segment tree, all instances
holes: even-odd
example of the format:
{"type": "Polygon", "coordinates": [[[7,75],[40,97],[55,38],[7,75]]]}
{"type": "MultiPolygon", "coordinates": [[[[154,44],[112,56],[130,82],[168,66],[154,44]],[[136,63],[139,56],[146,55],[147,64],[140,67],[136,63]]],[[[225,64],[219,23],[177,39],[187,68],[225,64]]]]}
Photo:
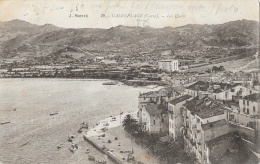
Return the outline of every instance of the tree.
{"type": "Polygon", "coordinates": [[[138,132],[137,134],[136,134],[138,138],[140,138],[142,148],[143,146],[143,139],[147,137],[145,136],[148,136],[148,133],[144,131],[143,130],[143,129],[139,127],[138,132]]]}
{"type": "Polygon", "coordinates": [[[129,114],[127,114],[124,119],[122,123],[123,123],[123,126],[125,130],[131,133],[135,130],[137,130],[138,127],[136,119],[135,119],[129,114]]]}
{"type": "Polygon", "coordinates": [[[147,138],[148,140],[148,145],[151,146],[152,150],[153,154],[154,152],[155,146],[159,140],[159,135],[157,134],[149,134],[147,138]]]}

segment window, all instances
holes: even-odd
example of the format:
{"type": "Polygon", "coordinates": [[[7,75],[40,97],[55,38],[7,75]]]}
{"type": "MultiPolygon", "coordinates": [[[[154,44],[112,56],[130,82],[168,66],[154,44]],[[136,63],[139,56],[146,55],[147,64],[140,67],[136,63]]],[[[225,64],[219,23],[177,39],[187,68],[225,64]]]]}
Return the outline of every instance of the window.
{"type": "Polygon", "coordinates": [[[252,94],[252,90],[250,90],[250,94],[252,94]]]}
{"type": "Polygon", "coordinates": [[[245,113],[245,108],[243,108],[243,112],[245,113]]]}
{"type": "Polygon", "coordinates": [[[153,122],[155,126],[155,119],[153,122]]]}
{"type": "Polygon", "coordinates": [[[247,107],[247,114],[249,114],[249,109],[247,107]]]}
{"type": "Polygon", "coordinates": [[[231,88],[231,92],[234,92],[236,90],[232,89],[231,88]]]}
{"type": "Polygon", "coordinates": [[[164,123],[164,119],[162,117],[162,123],[164,123]]]}
{"type": "Polygon", "coordinates": [[[247,105],[249,105],[249,101],[247,101],[247,105]]]}
{"type": "Polygon", "coordinates": [[[253,112],[255,112],[255,107],[253,105],[253,112]]]}
{"type": "Polygon", "coordinates": [[[245,100],[243,100],[243,105],[245,105],[245,100]]]}

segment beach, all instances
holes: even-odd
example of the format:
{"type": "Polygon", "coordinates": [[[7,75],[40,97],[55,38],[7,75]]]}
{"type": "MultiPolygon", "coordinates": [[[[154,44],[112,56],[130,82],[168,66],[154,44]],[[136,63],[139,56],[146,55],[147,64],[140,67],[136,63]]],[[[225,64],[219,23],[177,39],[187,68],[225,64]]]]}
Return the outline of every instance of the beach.
{"type": "MultiPolygon", "coordinates": [[[[97,122],[111,115],[118,115],[122,112],[137,111],[138,103],[138,96],[140,92],[145,92],[152,89],[146,88],[137,88],[126,86],[121,84],[110,86],[101,85],[105,81],[102,80],[58,79],[0,79],[0,122],[11,121],[8,124],[0,125],[0,162],[5,163],[20,163],[24,164],[29,163],[84,163],[88,162],[88,157],[85,150],[89,149],[99,158],[106,159],[107,157],[102,154],[83,139],[83,134],[77,132],[83,121],[86,122],[92,127],[96,126],[97,122]],[[71,144],[68,140],[68,135],[75,135],[74,143],[78,144],[79,148],[74,154],[68,150],[71,144]],[[63,144],[63,148],[57,149],[59,144],[63,144]]],[[[83,133],[86,131],[83,128],[83,133]]]]}

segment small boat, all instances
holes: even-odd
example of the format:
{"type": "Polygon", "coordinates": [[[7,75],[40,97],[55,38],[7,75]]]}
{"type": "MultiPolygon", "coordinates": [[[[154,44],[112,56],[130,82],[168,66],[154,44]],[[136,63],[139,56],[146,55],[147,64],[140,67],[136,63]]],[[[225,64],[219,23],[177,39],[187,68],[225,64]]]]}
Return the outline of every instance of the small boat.
{"type": "Polygon", "coordinates": [[[112,81],[108,81],[110,82],[104,82],[103,85],[115,85],[119,82],[112,81]]]}
{"type": "Polygon", "coordinates": [[[70,151],[74,153],[76,150],[76,148],[74,147],[70,147],[70,151]]]}
{"type": "Polygon", "coordinates": [[[95,161],[95,157],[91,155],[89,155],[88,159],[91,161],[95,161]]]}
{"type": "Polygon", "coordinates": [[[1,122],[1,125],[7,124],[11,122],[9,121],[5,122],[1,122]]]}
{"type": "Polygon", "coordinates": [[[78,148],[78,145],[76,144],[72,144],[69,149],[70,149],[70,151],[74,153],[78,148]]]}
{"type": "Polygon", "coordinates": [[[88,128],[88,123],[84,122],[83,121],[81,128],[89,129],[88,128]]]}
{"type": "Polygon", "coordinates": [[[106,164],[106,161],[104,160],[97,160],[96,163],[99,164],[106,164]]]}
{"type": "Polygon", "coordinates": [[[70,137],[68,137],[68,141],[71,142],[72,142],[72,138],[70,137]]]}
{"type": "Polygon", "coordinates": [[[30,143],[28,142],[25,143],[18,147],[19,148],[24,146],[30,143]]]}
{"type": "Polygon", "coordinates": [[[55,113],[51,113],[50,116],[57,115],[59,113],[57,112],[55,113]]]}
{"type": "Polygon", "coordinates": [[[78,133],[82,133],[82,129],[80,129],[82,128],[78,129],[78,133]]]}
{"type": "Polygon", "coordinates": [[[63,147],[63,144],[59,144],[61,145],[57,146],[57,149],[59,149],[63,147]]]}

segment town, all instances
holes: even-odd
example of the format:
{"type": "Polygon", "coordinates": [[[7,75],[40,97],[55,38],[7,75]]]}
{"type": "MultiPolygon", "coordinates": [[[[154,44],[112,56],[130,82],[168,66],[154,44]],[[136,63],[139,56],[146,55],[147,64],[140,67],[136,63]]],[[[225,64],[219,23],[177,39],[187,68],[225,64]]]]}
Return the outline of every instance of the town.
{"type": "MultiPolygon", "coordinates": [[[[225,72],[223,68],[216,68],[214,67],[209,75],[185,76],[173,76],[167,75],[162,78],[168,83],[168,87],[163,88],[158,91],[153,91],[146,93],[140,93],[139,98],[139,118],[138,122],[142,130],[150,134],[159,136],[161,142],[167,142],[174,145],[182,145],[180,150],[187,154],[192,160],[202,164],[213,163],[255,163],[259,162],[259,149],[260,119],[259,114],[260,96],[259,73],[255,72],[248,74],[241,72],[234,73],[232,74],[225,72]]],[[[159,61],[159,67],[170,71],[174,71],[178,69],[178,61],[170,61],[159,61]]],[[[176,153],[176,149],[173,149],[171,156],[176,153]]]]}
{"type": "MultiPolygon", "coordinates": [[[[128,132],[138,138],[138,133],[144,133],[149,136],[153,136],[156,140],[153,139],[153,144],[158,145],[157,149],[161,147],[160,145],[166,143],[167,147],[165,147],[160,151],[152,146],[152,153],[156,154],[167,151],[168,156],[162,158],[166,163],[183,162],[188,159],[202,164],[213,163],[221,163],[228,161],[231,163],[237,163],[242,160],[248,163],[255,163],[259,161],[260,109],[260,85],[259,81],[260,75],[260,71],[242,72],[244,71],[234,72],[226,71],[223,66],[213,66],[204,71],[189,71],[191,65],[194,68],[191,62],[186,60],[165,58],[153,63],[134,63],[128,58],[119,59],[104,57],[95,57],[94,59],[86,61],[86,64],[79,63],[44,65],[33,64],[28,67],[24,64],[13,62],[5,62],[1,64],[1,78],[90,78],[118,80],[128,85],[140,86],[147,85],[157,85],[163,87],[157,91],[152,91],[145,93],[140,93],[138,100],[138,106],[139,110],[137,116],[138,126],[126,125],[128,132]],[[182,161],[179,156],[172,159],[171,153],[184,152],[180,156],[187,155],[182,161]]],[[[165,53],[171,54],[171,50],[165,53]]],[[[198,67],[206,64],[202,63],[198,67]]],[[[134,120],[132,124],[136,124],[134,120]]]]}

